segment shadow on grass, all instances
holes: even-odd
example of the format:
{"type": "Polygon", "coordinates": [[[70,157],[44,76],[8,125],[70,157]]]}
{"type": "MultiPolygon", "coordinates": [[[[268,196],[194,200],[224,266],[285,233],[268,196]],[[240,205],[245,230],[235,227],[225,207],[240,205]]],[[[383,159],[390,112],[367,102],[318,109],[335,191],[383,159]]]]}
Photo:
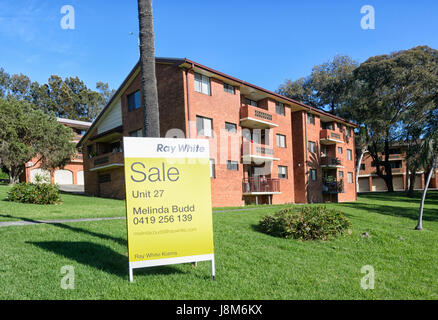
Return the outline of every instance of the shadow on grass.
{"type": "MultiPolygon", "coordinates": [[[[354,209],[362,210],[384,215],[396,217],[401,217],[408,218],[414,220],[418,220],[418,214],[419,208],[411,207],[403,207],[403,205],[398,206],[380,204],[356,203],[353,202],[349,203],[343,203],[341,207],[348,207],[354,209]]],[[[436,209],[424,208],[423,220],[428,221],[438,221],[438,213],[436,209]]],[[[348,213],[343,213],[347,216],[349,216],[348,213]]]]}
{"type": "MultiPolygon", "coordinates": [[[[79,242],[65,241],[49,241],[45,242],[25,242],[54,253],[69,259],[74,260],[81,264],[90,266],[98,270],[124,278],[128,278],[128,260],[127,256],[121,254],[104,245],[83,241],[79,242]]],[[[164,274],[183,273],[179,270],[171,267],[162,266],[160,267],[148,268],[147,272],[135,272],[139,275],[144,274],[164,274]]]]}
{"type": "Polygon", "coordinates": [[[34,223],[39,224],[44,223],[48,224],[74,232],[80,233],[93,236],[104,240],[110,240],[122,245],[126,246],[128,244],[127,243],[126,239],[121,238],[101,233],[99,233],[84,229],[76,227],[71,226],[63,223],[58,223],[54,222],[52,223],[44,222],[27,218],[23,217],[19,217],[8,215],[6,215],[0,214],[1,217],[14,218],[16,218],[22,221],[25,221],[34,223]]]}

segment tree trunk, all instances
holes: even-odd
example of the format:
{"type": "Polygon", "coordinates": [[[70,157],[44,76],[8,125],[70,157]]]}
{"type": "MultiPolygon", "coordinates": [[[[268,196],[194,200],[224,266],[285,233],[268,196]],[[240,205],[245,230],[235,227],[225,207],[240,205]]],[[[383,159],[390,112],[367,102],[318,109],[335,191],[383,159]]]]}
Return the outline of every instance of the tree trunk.
{"type": "Polygon", "coordinates": [[[420,205],[419,214],[417,225],[415,228],[415,230],[421,230],[423,229],[422,225],[422,221],[424,208],[424,204],[428,187],[435,168],[436,159],[433,159],[431,169],[428,174],[426,183],[425,184],[424,188],[420,205]]]}
{"type": "MultiPolygon", "coordinates": [[[[388,139],[385,139],[385,148],[384,146],[385,159],[384,163],[385,173],[384,180],[386,184],[388,192],[392,192],[394,191],[393,186],[392,168],[390,163],[389,160],[389,143],[388,139]]],[[[389,134],[388,132],[388,134],[387,137],[389,134]]]]}
{"type": "Polygon", "coordinates": [[[361,150],[360,156],[359,156],[356,168],[356,191],[359,192],[359,180],[360,166],[362,162],[364,154],[367,152],[368,152],[367,147],[363,147],[361,150]]]}
{"type": "Polygon", "coordinates": [[[416,171],[418,170],[414,170],[412,174],[410,176],[409,181],[409,185],[408,194],[407,192],[408,197],[413,197],[414,195],[414,191],[416,176],[416,171]]]}
{"type": "Polygon", "coordinates": [[[138,0],[139,33],[140,43],[140,56],[141,78],[141,88],[143,104],[143,135],[146,137],[160,137],[158,98],[156,78],[155,67],[155,57],[154,36],[153,23],[152,0],[138,0]]]}
{"type": "Polygon", "coordinates": [[[409,170],[408,166],[406,166],[405,179],[405,192],[408,193],[409,187],[409,180],[410,182],[409,178],[410,180],[409,170]]]}

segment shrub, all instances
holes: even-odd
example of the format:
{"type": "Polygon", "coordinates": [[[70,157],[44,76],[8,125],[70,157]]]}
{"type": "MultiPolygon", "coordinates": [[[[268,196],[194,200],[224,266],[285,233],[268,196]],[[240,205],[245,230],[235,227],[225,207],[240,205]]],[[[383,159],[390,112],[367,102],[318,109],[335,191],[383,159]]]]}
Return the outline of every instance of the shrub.
{"type": "Polygon", "coordinates": [[[339,234],[346,232],[350,228],[351,224],[349,220],[345,217],[341,211],[334,209],[329,209],[325,206],[305,206],[301,207],[293,207],[284,209],[270,215],[264,217],[260,220],[259,225],[261,231],[274,236],[304,240],[313,240],[318,239],[323,240],[327,240],[339,234]]]}
{"type": "Polygon", "coordinates": [[[39,183],[35,184],[31,183],[22,183],[14,185],[8,193],[7,200],[24,203],[39,204],[56,204],[61,202],[59,191],[57,186],[47,183],[39,183]]]}

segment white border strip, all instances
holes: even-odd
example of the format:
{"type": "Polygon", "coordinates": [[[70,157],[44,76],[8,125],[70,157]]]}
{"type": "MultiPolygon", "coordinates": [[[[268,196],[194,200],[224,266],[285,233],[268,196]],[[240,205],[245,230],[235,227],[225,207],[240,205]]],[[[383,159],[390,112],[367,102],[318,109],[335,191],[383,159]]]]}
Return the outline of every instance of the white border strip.
{"type": "Polygon", "coordinates": [[[127,158],[201,158],[210,159],[209,148],[209,141],[206,139],[183,139],[167,138],[133,137],[123,137],[124,151],[124,157],[127,158]]]}
{"type": "Polygon", "coordinates": [[[203,261],[211,261],[212,264],[211,269],[212,277],[214,280],[215,273],[214,254],[206,254],[202,255],[189,256],[170,258],[160,259],[156,259],[140,261],[129,262],[129,281],[133,283],[133,269],[137,268],[152,267],[156,266],[176,264],[185,263],[189,263],[203,261]]]}

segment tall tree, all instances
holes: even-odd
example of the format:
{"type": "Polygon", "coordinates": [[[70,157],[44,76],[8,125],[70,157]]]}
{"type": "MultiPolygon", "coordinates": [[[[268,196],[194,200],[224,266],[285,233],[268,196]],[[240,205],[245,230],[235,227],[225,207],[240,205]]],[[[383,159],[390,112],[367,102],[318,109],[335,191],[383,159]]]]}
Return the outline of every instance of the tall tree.
{"type": "Polygon", "coordinates": [[[141,88],[143,104],[143,134],[147,137],[159,137],[160,135],[159,113],[157,88],[155,66],[155,53],[154,34],[153,23],[152,0],[138,0],[139,35],[140,41],[140,55],[141,77],[141,88]]]}
{"type": "Polygon", "coordinates": [[[72,142],[74,135],[71,129],[59,123],[53,115],[49,115],[40,110],[36,109],[34,105],[26,101],[18,100],[14,97],[9,97],[6,99],[0,99],[0,166],[7,167],[10,177],[11,183],[17,183],[19,176],[24,172],[24,164],[33,158],[38,156],[38,161],[43,169],[53,169],[59,167],[63,167],[71,158],[75,153],[75,146],[72,142]]]}
{"type": "Polygon", "coordinates": [[[353,71],[355,87],[359,89],[350,107],[350,112],[357,123],[367,126],[370,140],[368,150],[375,164],[377,175],[385,181],[388,191],[394,191],[393,184],[391,163],[389,157],[391,143],[402,140],[401,124],[415,121],[412,114],[421,114],[430,109],[438,87],[438,65],[437,61],[438,51],[424,46],[370,58],[353,71]]]}
{"type": "Polygon", "coordinates": [[[278,88],[278,93],[299,101],[324,110],[337,114],[339,110],[345,103],[348,98],[349,92],[349,84],[353,74],[353,70],[357,68],[359,64],[350,57],[345,55],[336,55],[333,59],[322,64],[314,66],[310,75],[295,81],[288,80],[278,88]]]}

